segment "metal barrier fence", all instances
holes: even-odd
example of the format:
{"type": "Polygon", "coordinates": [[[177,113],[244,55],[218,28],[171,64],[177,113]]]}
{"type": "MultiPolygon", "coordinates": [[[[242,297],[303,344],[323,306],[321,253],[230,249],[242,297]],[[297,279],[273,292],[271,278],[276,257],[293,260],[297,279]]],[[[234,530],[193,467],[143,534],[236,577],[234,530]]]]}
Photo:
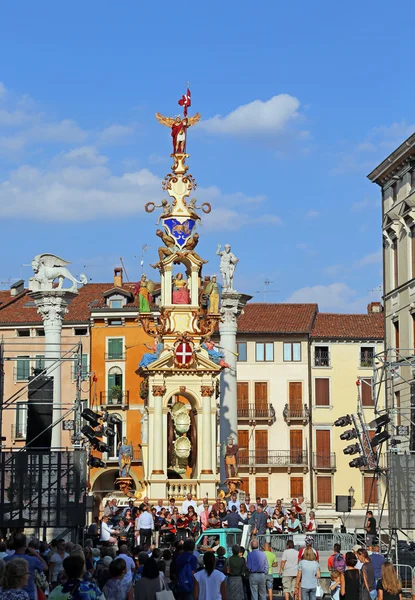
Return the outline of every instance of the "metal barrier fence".
{"type": "MultiPolygon", "coordinates": [[[[335,543],[340,543],[343,552],[350,551],[356,543],[356,538],[355,534],[347,533],[330,533],[326,534],[320,533],[307,534],[313,537],[314,542],[313,547],[320,552],[328,551],[331,552],[335,543]]],[[[304,546],[305,542],[305,534],[266,534],[257,536],[257,538],[261,546],[266,542],[270,543],[273,551],[276,552],[284,552],[288,540],[292,540],[296,547],[304,546]]]]}
{"type": "Polygon", "coordinates": [[[402,585],[402,591],[405,593],[411,592],[412,588],[412,582],[415,575],[415,568],[409,565],[399,564],[394,565],[402,585]]]}

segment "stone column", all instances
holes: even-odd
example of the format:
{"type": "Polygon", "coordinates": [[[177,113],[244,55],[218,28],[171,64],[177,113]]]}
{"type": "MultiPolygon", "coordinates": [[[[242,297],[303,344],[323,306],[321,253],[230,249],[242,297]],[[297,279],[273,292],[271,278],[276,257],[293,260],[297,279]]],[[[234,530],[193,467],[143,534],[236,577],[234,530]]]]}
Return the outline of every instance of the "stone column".
{"type": "Polygon", "coordinates": [[[164,445],[163,434],[163,407],[162,409],[163,400],[162,396],[154,396],[153,431],[152,430],[153,438],[153,462],[152,475],[164,475],[163,462],[163,449],[164,445]]]}
{"type": "MultiPolygon", "coordinates": [[[[45,358],[46,376],[53,376],[53,398],[52,423],[54,423],[62,416],[61,381],[61,364],[60,360],[62,355],[61,343],[62,323],[65,315],[68,311],[68,305],[70,300],[77,295],[77,291],[71,291],[63,289],[54,289],[32,292],[30,294],[36,304],[38,312],[42,317],[45,334],[44,340],[45,344],[45,358]]],[[[60,449],[62,444],[61,440],[62,424],[60,423],[52,428],[51,449],[60,449]]]]}
{"type": "MultiPolygon", "coordinates": [[[[237,345],[236,341],[237,327],[237,319],[243,308],[250,297],[232,290],[222,293],[222,300],[220,312],[223,320],[219,324],[221,350],[224,354],[224,358],[230,367],[222,372],[220,390],[220,446],[223,447],[223,443],[227,444],[227,439],[232,436],[236,445],[238,440],[237,397],[237,345]]],[[[224,460],[221,457],[221,482],[223,483],[227,477],[225,470],[224,460]]]]}
{"type": "Polygon", "coordinates": [[[202,461],[200,475],[213,475],[212,464],[212,447],[213,443],[212,436],[212,426],[211,403],[211,397],[214,391],[213,386],[210,391],[209,387],[203,392],[202,403],[202,450],[200,454],[202,461]]]}

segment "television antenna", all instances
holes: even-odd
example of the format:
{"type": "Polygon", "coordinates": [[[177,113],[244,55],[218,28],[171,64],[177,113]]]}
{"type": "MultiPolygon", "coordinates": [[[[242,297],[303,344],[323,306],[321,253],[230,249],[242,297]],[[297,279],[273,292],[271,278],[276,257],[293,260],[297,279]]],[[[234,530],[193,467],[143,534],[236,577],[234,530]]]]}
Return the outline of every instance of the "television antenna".
{"type": "MultiPolygon", "coordinates": [[[[144,271],[144,259],[145,253],[150,247],[151,249],[151,245],[147,244],[143,244],[141,248],[141,256],[140,261],[141,271],[141,275],[143,275],[144,271]]],[[[134,258],[138,258],[136,255],[134,258]]]]}
{"type": "Polygon", "coordinates": [[[265,278],[263,290],[258,290],[254,293],[260,294],[258,293],[263,293],[264,295],[264,303],[266,303],[267,299],[267,294],[270,293],[279,293],[279,290],[271,290],[270,291],[269,286],[273,281],[265,278]]]}

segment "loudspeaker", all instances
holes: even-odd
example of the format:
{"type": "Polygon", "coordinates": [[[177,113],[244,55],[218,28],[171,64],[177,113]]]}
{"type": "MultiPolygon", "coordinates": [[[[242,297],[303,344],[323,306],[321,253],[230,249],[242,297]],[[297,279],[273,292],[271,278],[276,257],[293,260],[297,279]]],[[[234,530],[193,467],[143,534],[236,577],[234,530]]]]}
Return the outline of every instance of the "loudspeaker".
{"type": "Polygon", "coordinates": [[[350,513],[351,511],[351,500],[352,500],[351,496],[342,496],[336,495],[336,512],[347,513],[345,512],[350,513]]]}
{"type": "Polygon", "coordinates": [[[52,428],[50,427],[52,423],[53,384],[53,377],[38,376],[29,378],[28,393],[28,405],[27,424],[26,443],[29,450],[50,449],[51,443],[52,428]]]}

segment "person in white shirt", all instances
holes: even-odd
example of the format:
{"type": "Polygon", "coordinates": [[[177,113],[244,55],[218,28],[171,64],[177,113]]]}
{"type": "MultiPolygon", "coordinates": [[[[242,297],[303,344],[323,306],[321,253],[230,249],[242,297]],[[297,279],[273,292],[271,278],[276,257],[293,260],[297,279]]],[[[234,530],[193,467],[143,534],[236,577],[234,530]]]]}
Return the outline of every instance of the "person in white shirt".
{"type": "Polygon", "coordinates": [[[156,513],[158,516],[160,512],[163,508],[163,500],[161,499],[159,499],[156,506],[155,507],[156,513]]]}
{"type": "Polygon", "coordinates": [[[186,515],[188,512],[189,507],[192,506],[196,513],[197,507],[196,501],[192,499],[192,494],[188,492],[187,496],[187,500],[184,501],[182,505],[181,514],[186,515]]]}
{"type": "Polygon", "coordinates": [[[207,509],[209,514],[211,510],[211,506],[209,504],[208,499],[206,496],[203,500],[202,504],[198,506],[196,512],[200,520],[200,518],[203,512],[207,509]]]}
{"type": "Polygon", "coordinates": [[[64,571],[63,566],[63,560],[69,556],[69,554],[65,552],[65,540],[58,540],[56,543],[56,552],[51,555],[49,562],[49,580],[53,585],[57,582],[59,574],[64,571]]]}
{"type": "Polygon", "coordinates": [[[111,528],[108,524],[108,516],[104,515],[101,522],[101,530],[100,541],[106,542],[110,542],[111,544],[115,544],[117,540],[116,539],[116,538],[112,536],[118,534],[118,531],[111,528]]]}
{"type": "Polygon", "coordinates": [[[234,506],[236,507],[236,511],[239,512],[240,507],[240,503],[237,499],[237,497],[236,493],[232,493],[231,495],[231,499],[229,500],[227,505],[228,509],[228,510],[232,510],[232,506],[234,506]]]}
{"type": "Polygon", "coordinates": [[[139,543],[142,548],[146,544],[149,546],[151,542],[152,533],[154,529],[154,522],[152,514],[148,510],[146,506],[141,514],[136,520],[136,538],[139,534],[139,543]]]}
{"type": "Polygon", "coordinates": [[[125,545],[121,545],[119,549],[119,553],[117,558],[121,558],[125,561],[126,565],[126,572],[123,579],[130,584],[132,584],[133,574],[136,570],[136,566],[134,561],[128,552],[128,547],[125,545]]]}

